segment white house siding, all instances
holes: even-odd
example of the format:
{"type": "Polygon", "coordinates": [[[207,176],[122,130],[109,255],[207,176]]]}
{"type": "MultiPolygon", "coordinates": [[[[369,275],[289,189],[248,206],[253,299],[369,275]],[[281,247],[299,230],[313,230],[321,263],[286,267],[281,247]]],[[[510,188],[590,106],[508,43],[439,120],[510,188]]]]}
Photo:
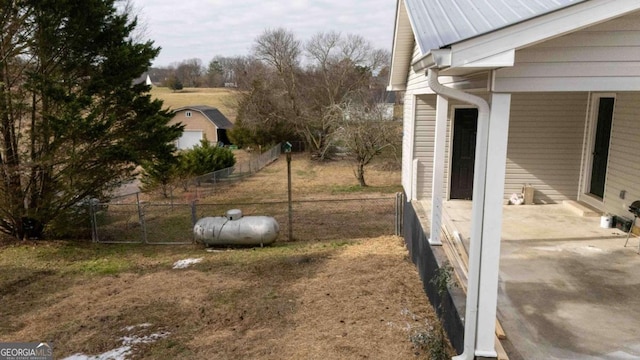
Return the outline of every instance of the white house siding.
{"type": "Polygon", "coordinates": [[[405,93],[403,116],[403,132],[402,155],[402,185],[406,193],[409,198],[415,197],[413,193],[412,184],[412,178],[413,170],[412,172],[413,140],[413,128],[414,120],[412,116],[414,105],[413,96],[408,92],[405,93]]]}
{"type": "MultiPolygon", "coordinates": [[[[407,79],[407,86],[404,97],[403,120],[403,139],[402,184],[409,197],[418,198],[415,193],[416,189],[413,189],[413,181],[414,177],[413,170],[413,162],[415,158],[414,152],[415,150],[414,139],[416,122],[414,116],[416,112],[414,97],[416,92],[427,86],[426,80],[426,76],[416,74],[411,67],[407,79]]],[[[412,62],[422,57],[420,51],[415,44],[412,58],[412,62]]]]}
{"type": "Polygon", "coordinates": [[[436,95],[421,95],[416,98],[417,100],[415,105],[416,109],[415,137],[414,146],[414,159],[418,159],[418,169],[416,185],[417,185],[416,194],[417,199],[431,198],[431,190],[433,165],[434,143],[435,137],[436,95]]]}
{"type": "Polygon", "coordinates": [[[640,86],[640,50],[640,13],[635,13],[566,35],[527,48],[516,50],[515,66],[496,70],[495,91],[568,91],[588,88],[593,91],[613,91],[625,88],[636,91],[640,86]],[[606,76],[610,79],[601,79],[606,76]]]}
{"type": "Polygon", "coordinates": [[[517,93],[512,95],[505,186],[505,198],[514,193],[521,192],[523,185],[530,184],[535,188],[535,202],[552,203],[568,199],[575,200],[578,194],[583,140],[588,100],[588,92],[564,92],[562,93],[517,93]]]}
{"type": "MultiPolygon", "coordinates": [[[[410,67],[407,83],[407,90],[415,92],[418,91],[424,91],[429,89],[426,74],[426,70],[418,73],[414,71],[413,67],[410,67]]],[[[412,64],[420,59],[422,55],[417,45],[413,47],[414,49],[411,62],[412,64]]]]}
{"type": "Polygon", "coordinates": [[[626,210],[633,201],[640,199],[640,117],[640,93],[625,93],[617,93],[616,99],[610,146],[608,168],[604,199],[605,211],[614,214],[631,218],[632,214],[626,210]],[[625,199],[619,198],[622,190],[626,191],[625,199]]]}

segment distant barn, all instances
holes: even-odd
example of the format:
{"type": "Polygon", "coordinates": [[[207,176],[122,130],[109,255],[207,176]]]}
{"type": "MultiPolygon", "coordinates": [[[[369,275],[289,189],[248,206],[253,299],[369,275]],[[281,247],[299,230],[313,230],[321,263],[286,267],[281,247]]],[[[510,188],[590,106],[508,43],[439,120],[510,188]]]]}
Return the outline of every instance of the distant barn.
{"type": "Polygon", "coordinates": [[[231,129],[234,125],[216,108],[204,105],[198,105],[194,106],[186,106],[174,110],[174,116],[170,123],[171,124],[181,123],[185,125],[184,132],[177,142],[178,149],[188,149],[199,144],[202,139],[206,138],[211,144],[230,145],[229,139],[227,135],[227,130],[231,129]]]}

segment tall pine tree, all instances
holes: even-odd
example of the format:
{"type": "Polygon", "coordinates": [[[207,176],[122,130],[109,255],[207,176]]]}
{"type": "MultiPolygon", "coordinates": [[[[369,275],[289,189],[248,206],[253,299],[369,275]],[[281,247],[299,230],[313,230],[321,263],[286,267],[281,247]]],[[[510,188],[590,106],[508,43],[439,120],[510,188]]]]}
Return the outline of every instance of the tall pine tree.
{"type": "Polygon", "coordinates": [[[137,20],[120,11],[113,0],[0,0],[0,24],[3,28],[0,47],[0,231],[18,238],[29,236],[41,237],[46,225],[67,212],[88,197],[103,197],[111,190],[132,177],[135,167],[142,162],[169,156],[175,149],[173,143],[181,134],[180,126],[168,126],[171,115],[163,109],[160,101],[151,99],[146,85],[132,82],[149,67],[159,50],[151,41],[141,42],[133,38],[137,20]]]}

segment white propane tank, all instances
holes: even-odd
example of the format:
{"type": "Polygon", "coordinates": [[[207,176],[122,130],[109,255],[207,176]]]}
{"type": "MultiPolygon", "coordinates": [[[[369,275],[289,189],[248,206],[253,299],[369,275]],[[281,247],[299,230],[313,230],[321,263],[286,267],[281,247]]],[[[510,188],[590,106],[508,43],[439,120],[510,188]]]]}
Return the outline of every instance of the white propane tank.
{"type": "Polygon", "coordinates": [[[225,217],[206,217],[197,221],[194,227],[194,236],[196,241],[205,243],[207,245],[267,245],[274,242],[279,232],[279,226],[277,222],[274,218],[266,216],[248,216],[244,217],[241,210],[237,209],[228,210],[225,217]]]}

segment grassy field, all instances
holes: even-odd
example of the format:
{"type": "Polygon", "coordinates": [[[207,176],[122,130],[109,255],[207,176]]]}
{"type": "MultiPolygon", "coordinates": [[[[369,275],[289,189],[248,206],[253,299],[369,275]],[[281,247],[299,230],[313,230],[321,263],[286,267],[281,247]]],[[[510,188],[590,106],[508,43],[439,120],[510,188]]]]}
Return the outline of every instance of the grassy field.
{"type": "MultiPolygon", "coordinates": [[[[74,360],[115,352],[125,354],[115,359],[390,359],[428,358],[424,348],[415,348],[412,341],[431,331],[436,321],[415,268],[409,260],[402,239],[392,236],[321,241],[311,233],[296,242],[278,241],[268,248],[207,249],[199,245],[171,246],[111,245],[71,242],[26,242],[0,246],[0,340],[5,341],[49,341],[54,343],[55,358],[62,358],[80,353],[74,360]],[[172,268],[178,260],[198,259],[198,263],[183,269],[172,268]]],[[[296,196],[308,198],[345,195],[355,180],[347,165],[340,162],[318,164],[301,158],[295,158],[296,196]]],[[[232,201],[234,197],[261,199],[279,196],[283,187],[282,162],[276,162],[253,177],[234,186],[233,190],[219,196],[232,201]]],[[[370,182],[373,186],[366,194],[386,193],[390,187],[398,186],[399,174],[373,169],[370,182]]],[[[363,213],[363,219],[372,215],[363,213]]]]}
{"type": "Polygon", "coordinates": [[[155,98],[163,100],[165,107],[173,109],[191,105],[207,105],[218,108],[228,119],[234,122],[237,114],[236,107],[236,99],[237,91],[224,88],[187,88],[175,92],[166,87],[160,87],[154,86],[151,90],[151,95],[155,98]]]}

